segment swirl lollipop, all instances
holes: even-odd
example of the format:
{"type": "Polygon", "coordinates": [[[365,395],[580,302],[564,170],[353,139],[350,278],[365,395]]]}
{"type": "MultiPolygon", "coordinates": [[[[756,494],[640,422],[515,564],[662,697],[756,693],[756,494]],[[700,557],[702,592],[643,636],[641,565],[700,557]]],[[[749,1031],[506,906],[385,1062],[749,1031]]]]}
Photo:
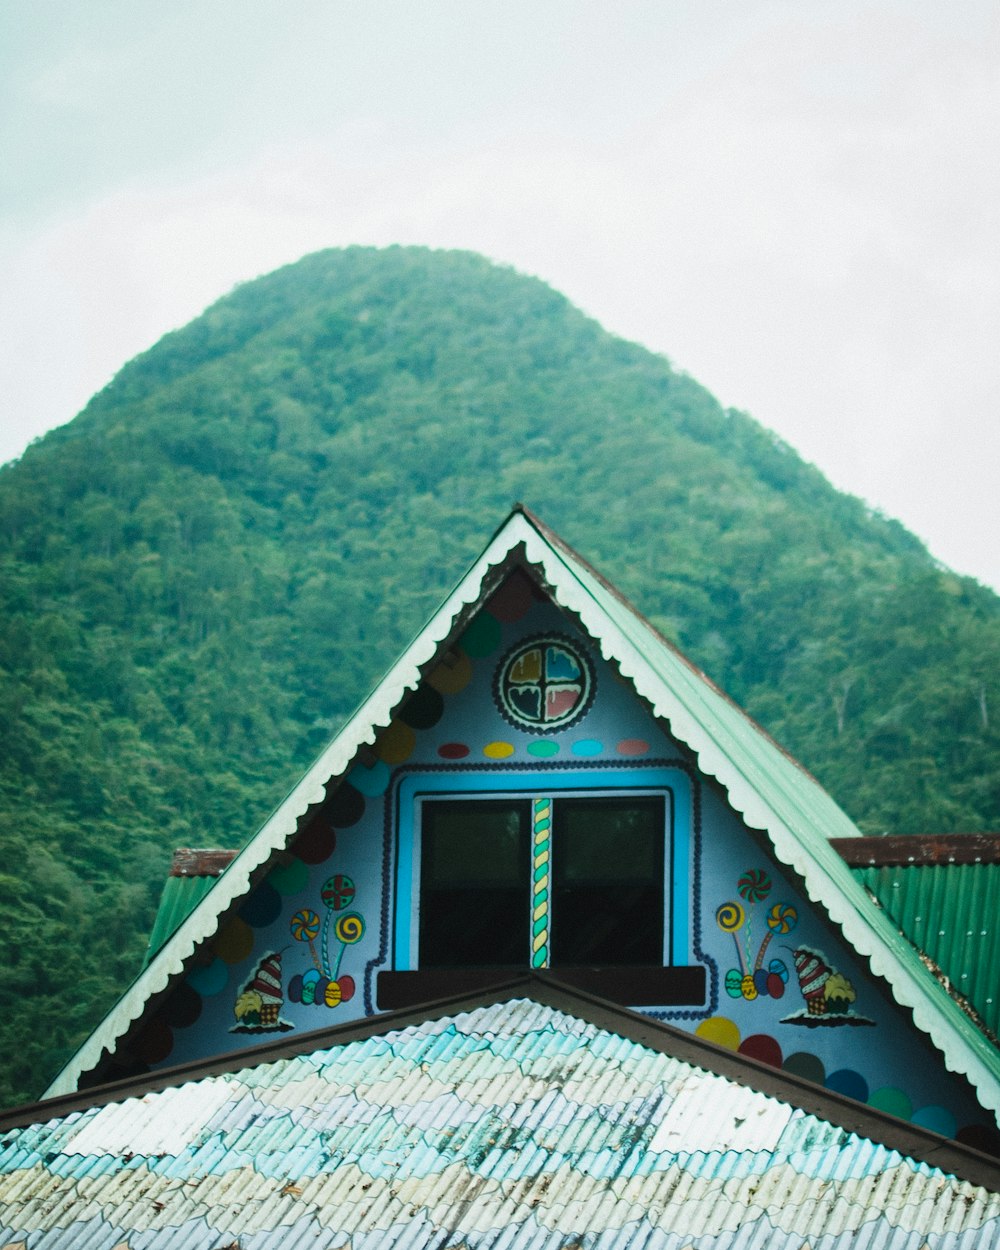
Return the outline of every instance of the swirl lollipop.
{"type": "Polygon", "coordinates": [[[768,911],[766,920],[768,931],[760,947],[754,968],[758,970],[762,968],[765,954],[771,940],[776,933],[784,935],[790,932],[797,924],[798,916],[797,910],[791,903],[775,903],[768,911]]]}
{"type": "Polygon", "coordinates": [[[335,926],[335,936],[346,945],[352,945],[361,940],[365,931],[365,924],[362,916],[356,912],[348,912],[339,917],[335,926]]]}
{"type": "Polygon", "coordinates": [[[722,931],[732,934],[742,972],[747,973],[747,964],[736,934],[744,925],[746,918],[745,910],[740,903],[734,900],[730,900],[720,905],[716,912],[716,923],[722,931]]]}
{"type": "Polygon", "coordinates": [[[308,942],[311,955],[316,968],[320,969],[320,961],[315,945],[315,939],[318,935],[320,930],[320,919],[317,913],[309,909],[302,909],[293,915],[290,922],[290,933],[297,942],[308,942]]]}

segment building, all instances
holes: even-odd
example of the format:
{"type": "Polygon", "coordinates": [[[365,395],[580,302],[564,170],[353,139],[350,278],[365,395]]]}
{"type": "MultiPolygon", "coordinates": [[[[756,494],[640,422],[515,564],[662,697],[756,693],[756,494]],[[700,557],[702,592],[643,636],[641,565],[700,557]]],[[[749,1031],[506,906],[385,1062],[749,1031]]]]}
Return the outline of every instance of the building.
{"type": "Polygon", "coordinates": [[[530,514],[517,508],[445,603],[277,811],[170,933],[138,978],[37,1105],[6,1116],[0,1166],[0,1243],[41,1247],[54,1229],[96,1246],[461,1245],[714,1246],[1000,1246],[1000,1053],[851,872],[837,848],[860,834],[815,780],[642,619],[607,582],[530,514]]]}

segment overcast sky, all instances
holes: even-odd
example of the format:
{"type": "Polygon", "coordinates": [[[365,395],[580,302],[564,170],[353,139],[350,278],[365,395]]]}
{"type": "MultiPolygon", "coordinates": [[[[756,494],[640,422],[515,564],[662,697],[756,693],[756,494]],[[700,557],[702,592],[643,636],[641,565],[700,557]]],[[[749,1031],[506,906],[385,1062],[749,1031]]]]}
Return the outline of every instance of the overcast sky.
{"type": "Polygon", "coordinates": [[[1000,589],[1000,4],[991,0],[441,0],[86,0],[4,0],[0,8],[0,461],[18,455],[30,439],[71,418],[124,363],[234,286],[322,246],[398,242],[473,249],[548,281],[612,331],[644,343],[777,432],[835,483],[909,526],[941,561],[1000,589]]]}

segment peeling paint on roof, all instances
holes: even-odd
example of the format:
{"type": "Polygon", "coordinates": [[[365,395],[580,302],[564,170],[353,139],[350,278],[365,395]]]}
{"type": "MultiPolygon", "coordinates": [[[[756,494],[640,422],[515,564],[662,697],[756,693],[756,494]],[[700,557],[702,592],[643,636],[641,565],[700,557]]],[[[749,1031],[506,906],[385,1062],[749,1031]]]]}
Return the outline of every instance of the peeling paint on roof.
{"type": "Polygon", "coordinates": [[[853,948],[887,981],[898,1003],[912,1010],[915,1024],[932,1038],[948,1068],[969,1077],[986,1109],[1000,1111],[1000,1056],[922,966],[912,946],[870,901],[829,841],[860,836],[856,827],[818,783],[654,629],[576,554],[530,515],[516,509],[453,592],[354,716],[134,983],[48,1091],[50,1095],[74,1089],[81,1073],[92,1068],[142,1011],[149,998],[166,987],[200,943],[214,933],[220,913],[248,889],[251,873],[287,844],[304,812],[324,798],[328,785],[346,773],[361,746],[373,743],[407,692],[417,688],[423,670],[492,589],[495,570],[518,553],[539,572],[557,604],[572,613],[668,727],[671,735],[694,751],[700,768],[724,787],[732,805],[752,827],[766,832],[777,858],[801,875],[809,899],[822,905],[853,948]]]}
{"type": "Polygon", "coordinates": [[[766,1245],[771,1250],[843,1250],[865,1246],[893,1250],[982,1250],[1000,1245],[1000,1192],[952,1176],[703,1068],[536,1001],[521,997],[418,1024],[6,1131],[0,1144],[0,1242],[33,1250],[70,1244],[108,1250],[322,1247],[567,1247],[721,1250],[766,1245]]]}

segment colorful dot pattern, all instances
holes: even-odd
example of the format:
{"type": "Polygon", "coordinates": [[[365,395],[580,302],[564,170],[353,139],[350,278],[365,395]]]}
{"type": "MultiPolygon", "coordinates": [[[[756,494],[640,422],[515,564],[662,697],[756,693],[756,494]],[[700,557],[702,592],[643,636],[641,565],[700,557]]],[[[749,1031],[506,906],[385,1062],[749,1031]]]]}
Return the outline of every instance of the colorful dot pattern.
{"type": "Polygon", "coordinates": [[[828,1073],[822,1061],[815,1055],[808,1052],[795,1052],[785,1055],[778,1040],[768,1034],[754,1034],[743,1037],[736,1023],[725,1016],[714,1016],[702,1022],[695,1030],[697,1035],[720,1046],[812,1082],[840,1094],[936,1132],[944,1136],[968,1141],[973,1145],[978,1144],[977,1130],[970,1126],[960,1129],[952,1112],[945,1107],[933,1104],[917,1107],[903,1090],[888,1085],[872,1091],[864,1077],[854,1069],[842,1068],[828,1073]]]}

